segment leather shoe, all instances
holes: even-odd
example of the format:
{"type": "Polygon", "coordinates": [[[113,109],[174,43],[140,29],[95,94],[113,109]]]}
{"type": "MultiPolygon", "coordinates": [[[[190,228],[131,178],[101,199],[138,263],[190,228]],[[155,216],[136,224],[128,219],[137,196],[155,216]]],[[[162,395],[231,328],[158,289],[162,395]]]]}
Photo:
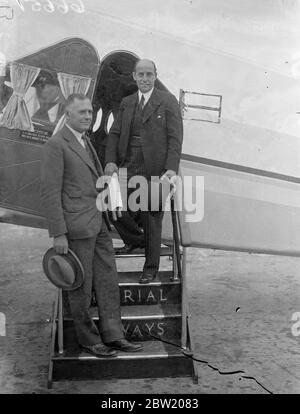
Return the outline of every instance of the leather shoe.
{"type": "Polygon", "coordinates": [[[84,351],[88,352],[97,357],[104,358],[112,357],[116,357],[117,356],[117,352],[114,350],[108,347],[102,343],[98,343],[100,344],[97,344],[89,346],[85,346],[81,345],[81,347],[84,351]]]}
{"type": "Polygon", "coordinates": [[[124,246],[117,248],[115,248],[115,253],[116,255],[123,254],[127,254],[130,247],[129,245],[125,244],[124,246]]]}
{"type": "Polygon", "coordinates": [[[148,284],[156,279],[157,275],[158,275],[158,271],[154,272],[156,273],[147,272],[143,272],[140,277],[139,282],[141,284],[148,284]]]}
{"type": "Polygon", "coordinates": [[[112,342],[108,343],[107,344],[108,347],[114,349],[114,350],[118,350],[126,352],[136,352],[142,350],[143,347],[142,344],[134,343],[129,342],[129,341],[124,338],[124,339],[117,340],[112,342]]]}
{"type": "MultiPolygon", "coordinates": [[[[143,250],[145,248],[142,246],[129,245],[125,244],[124,246],[115,249],[115,254],[117,255],[124,254],[128,254],[132,253],[135,249],[139,249],[143,250]]],[[[135,252],[138,253],[140,252],[135,252]]]]}

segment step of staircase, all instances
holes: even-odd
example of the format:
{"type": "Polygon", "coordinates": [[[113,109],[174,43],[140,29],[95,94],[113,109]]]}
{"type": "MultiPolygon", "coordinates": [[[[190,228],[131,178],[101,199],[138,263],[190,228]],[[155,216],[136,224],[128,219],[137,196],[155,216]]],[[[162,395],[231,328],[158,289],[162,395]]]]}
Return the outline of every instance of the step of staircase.
{"type": "Polygon", "coordinates": [[[154,281],[146,285],[143,285],[138,282],[139,278],[139,272],[119,272],[119,282],[121,305],[125,305],[129,306],[140,305],[167,304],[171,304],[180,303],[181,299],[181,284],[179,280],[171,280],[173,275],[172,271],[160,271],[157,280],[154,281]]]}
{"type": "MultiPolygon", "coordinates": [[[[172,270],[164,270],[159,272],[157,279],[145,285],[139,283],[140,271],[118,271],[121,309],[121,318],[124,328],[125,338],[133,342],[139,342],[143,344],[143,350],[135,353],[118,352],[117,358],[98,358],[81,350],[78,343],[72,317],[68,307],[67,294],[63,291],[63,316],[63,354],[58,353],[58,320],[54,318],[52,330],[52,344],[49,368],[49,382],[47,386],[51,387],[52,381],[67,380],[96,380],[112,378],[152,378],[175,377],[197,377],[190,349],[185,351],[181,348],[182,332],[182,287],[180,279],[174,279],[172,270]]],[[[117,259],[128,259],[144,257],[144,252],[116,255],[117,259]]],[[[94,298],[90,310],[91,316],[95,323],[99,322],[98,311],[94,298]]],[[[160,256],[173,256],[173,248],[162,248],[160,256]]]]}
{"type": "MultiPolygon", "coordinates": [[[[171,280],[173,275],[172,271],[160,271],[156,280],[145,285],[139,283],[139,276],[140,272],[134,271],[128,272],[118,272],[119,279],[120,299],[121,305],[129,306],[138,305],[170,304],[181,303],[181,284],[180,280],[171,280]]],[[[70,314],[67,298],[67,293],[63,291],[65,314],[70,314]]],[[[92,305],[94,306],[97,304],[93,296],[92,305]]]]}
{"type": "MultiPolygon", "coordinates": [[[[119,254],[115,254],[115,257],[118,258],[132,258],[145,257],[145,249],[137,248],[131,253],[125,254],[123,253],[119,254]]],[[[161,246],[161,251],[160,256],[163,257],[169,256],[173,256],[173,248],[168,246],[163,246],[162,248],[161,246]]]]}
{"type": "MultiPolygon", "coordinates": [[[[139,277],[141,273],[140,271],[119,271],[118,274],[119,280],[119,284],[122,283],[122,284],[126,283],[128,284],[132,283],[136,283],[140,286],[146,286],[144,285],[139,284],[139,277]]],[[[161,270],[163,271],[159,271],[157,278],[152,282],[150,283],[157,284],[167,284],[171,282],[174,282],[173,277],[173,272],[170,270],[161,270]]],[[[175,282],[180,284],[180,280],[178,278],[175,282]]]]}
{"type": "Polygon", "coordinates": [[[171,305],[160,305],[148,305],[126,306],[121,306],[121,318],[124,328],[126,339],[133,341],[166,340],[179,344],[181,337],[181,304],[171,305]]]}
{"type": "Polygon", "coordinates": [[[86,352],[82,352],[71,336],[65,338],[66,350],[63,355],[58,355],[57,344],[55,347],[55,352],[52,358],[53,366],[53,381],[64,380],[97,380],[115,378],[151,378],[174,377],[190,377],[193,370],[193,364],[189,354],[186,352],[188,356],[179,348],[157,341],[148,341],[143,344],[143,350],[135,353],[119,352],[116,358],[98,358],[86,352]]]}
{"type": "MultiPolygon", "coordinates": [[[[175,344],[179,344],[181,337],[181,304],[160,305],[147,305],[125,306],[121,306],[121,318],[124,328],[125,336],[128,340],[133,341],[166,340],[171,341],[175,344]]],[[[64,331],[68,331],[70,327],[73,329],[73,322],[71,314],[65,314],[64,319],[64,331]]],[[[90,309],[90,314],[96,323],[99,319],[97,309],[95,306],[90,309]]]]}

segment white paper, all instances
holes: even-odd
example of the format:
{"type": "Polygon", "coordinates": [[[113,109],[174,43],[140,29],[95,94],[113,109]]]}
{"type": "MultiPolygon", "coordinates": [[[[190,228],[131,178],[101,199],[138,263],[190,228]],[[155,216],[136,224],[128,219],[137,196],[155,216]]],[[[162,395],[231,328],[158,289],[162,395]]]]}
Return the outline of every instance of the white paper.
{"type": "Polygon", "coordinates": [[[109,190],[110,204],[110,208],[112,211],[119,207],[120,208],[124,207],[123,206],[120,188],[118,177],[117,173],[114,173],[109,184],[109,190]]]}

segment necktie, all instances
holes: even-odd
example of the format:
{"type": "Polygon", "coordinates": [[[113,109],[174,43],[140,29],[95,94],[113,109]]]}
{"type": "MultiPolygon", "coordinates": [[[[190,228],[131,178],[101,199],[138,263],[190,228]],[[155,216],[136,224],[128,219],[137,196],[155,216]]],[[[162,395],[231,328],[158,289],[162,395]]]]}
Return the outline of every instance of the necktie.
{"type": "Polygon", "coordinates": [[[145,102],[145,98],[143,94],[142,94],[139,104],[140,110],[143,111],[144,106],[145,102]]]}

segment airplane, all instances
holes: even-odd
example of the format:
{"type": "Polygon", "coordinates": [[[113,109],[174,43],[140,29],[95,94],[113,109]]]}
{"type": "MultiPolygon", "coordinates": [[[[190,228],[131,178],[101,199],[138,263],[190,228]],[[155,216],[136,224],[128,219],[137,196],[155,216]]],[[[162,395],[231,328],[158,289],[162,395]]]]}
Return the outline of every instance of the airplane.
{"type": "MultiPolygon", "coordinates": [[[[83,2],[65,2],[68,12],[62,11],[58,3],[53,2],[54,12],[50,13],[45,2],[40,2],[40,10],[34,2],[8,2],[14,8],[14,21],[5,21],[3,37],[11,63],[26,64],[41,69],[36,81],[27,93],[27,104],[33,112],[33,105],[48,105],[48,126],[38,124],[43,108],[38,109],[32,121],[36,131],[42,131],[47,139],[56,119],[62,114],[63,98],[57,78],[59,71],[90,78],[89,93],[98,116],[95,128],[96,148],[99,152],[122,97],[134,91],[135,86],[131,74],[134,63],[138,57],[148,56],[158,62],[159,79],[163,79],[168,88],[158,79],[157,86],[171,90],[181,101],[184,124],[184,137],[181,170],[183,175],[204,176],[205,211],[202,219],[188,226],[191,233],[190,245],[259,252],[295,254],[299,251],[298,189],[300,169],[299,158],[299,140],[296,134],[299,124],[296,110],[298,81],[295,71],[297,63],[288,71],[252,62],[247,59],[197,43],[197,20],[191,16],[207,9],[208,22],[211,11],[208,4],[190,5],[184,1],[176,1],[176,11],[154,1],[144,3],[143,10],[144,22],[135,6],[135,0],[126,6],[118,0],[108,7],[105,2],[91,0],[83,2]],[[171,22],[177,22],[180,15],[192,22],[191,33],[195,32],[194,37],[175,34],[171,22]],[[150,28],[152,10],[162,14],[160,24],[169,23],[165,31],[150,28]],[[34,25],[38,20],[42,30],[35,37],[34,25]],[[43,81],[46,97],[35,98],[41,92],[43,81]],[[17,57],[20,50],[25,52],[24,57],[17,57]],[[16,31],[19,37],[15,42],[16,31]]],[[[36,227],[45,227],[39,204],[39,156],[44,139],[40,132],[33,134],[1,125],[0,130],[0,145],[1,191],[0,195],[1,221],[36,227]]],[[[2,109],[12,92],[9,70],[7,64],[4,76],[0,77],[2,109]]],[[[241,13],[241,9],[232,2],[231,13],[241,13]]],[[[278,1],[277,10],[273,7],[274,19],[282,10],[278,1]]],[[[292,17],[286,14],[282,23],[288,24],[292,17]]],[[[268,9],[268,3],[258,11],[263,15],[268,9]]],[[[247,21],[247,9],[239,18],[247,21]]],[[[291,7],[283,10],[290,13],[297,11],[291,7]]],[[[224,15],[229,16],[230,9],[224,15]]]]}
{"type": "MultiPolygon", "coordinates": [[[[299,120],[298,116],[299,62],[296,53],[296,42],[289,49],[285,47],[298,32],[296,17],[299,12],[296,4],[278,1],[254,3],[249,0],[243,2],[244,9],[234,1],[197,2],[178,0],[164,3],[154,0],[144,2],[142,7],[138,1],[123,2],[119,0],[109,3],[97,0],[52,2],[46,1],[35,2],[22,0],[9,3],[14,10],[13,19],[4,21],[5,31],[1,33],[6,48],[0,70],[0,222],[40,228],[47,228],[41,209],[39,192],[41,152],[44,142],[49,139],[63,119],[63,105],[70,86],[77,82],[77,87],[91,98],[94,109],[93,135],[95,147],[101,157],[109,129],[123,97],[137,90],[131,74],[137,58],[148,57],[157,63],[158,71],[157,87],[169,91],[177,96],[181,109],[184,127],[183,151],[180,166],[184,194],[188,194],[190,202],[178,216],[181,243],[184,248],[193,247],[293,256],[300,256],[300,159],[299,120]],[[14,107],[23,106],[24,124],[17,124],[7,109],[9,103],[21,95],[23,99],[14,107]],[[282,40],[281,28],[287,28],[287,38],[282,40]],[[222,36],[222,28],[229,39],[227,45],[222,36]],[[236,41],[236,30],[244,37],[236,41]],[[20,79],[23,83],[23,91],[18,90],[20,79]],[[239,42],[247,47],[237,49],[239,42]],[[196,203],[191,202],[193,193],[196,197],[196,203]]],[[[173,236],[170,214],[165,215],[163,230],[163,240],[172,242],[173,236]]]]}

